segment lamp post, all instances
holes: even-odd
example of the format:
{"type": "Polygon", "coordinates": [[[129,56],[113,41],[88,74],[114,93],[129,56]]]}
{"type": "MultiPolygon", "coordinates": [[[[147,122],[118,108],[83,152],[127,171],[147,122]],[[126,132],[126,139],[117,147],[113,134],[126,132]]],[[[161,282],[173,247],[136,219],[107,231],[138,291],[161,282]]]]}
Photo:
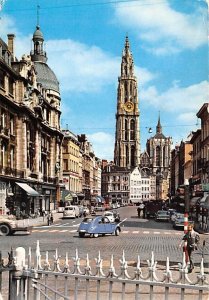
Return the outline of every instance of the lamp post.
{"type": "Polygon", "coordinates": [[[184,199],[185,203],[184,218],[184,233],[187,233],[188,220],[189,214],[189,199],[190,201],[189,192],[189,183],[188,179],[185,179],[184,184],[184,199]]]}
{"type": "MultiPolygon", "coordinates": [[[[184,199],[185,203],[184,216],[184,233],[185,235],[188,231],[188,225],[189,209],[189,183],[188,179],[185,179],[184,184],[184,199]]],[[[185,257],[186,263],[187,263],[189,259],[187,249],[187,242],[185,239],[184,246],[185,257]]]]}

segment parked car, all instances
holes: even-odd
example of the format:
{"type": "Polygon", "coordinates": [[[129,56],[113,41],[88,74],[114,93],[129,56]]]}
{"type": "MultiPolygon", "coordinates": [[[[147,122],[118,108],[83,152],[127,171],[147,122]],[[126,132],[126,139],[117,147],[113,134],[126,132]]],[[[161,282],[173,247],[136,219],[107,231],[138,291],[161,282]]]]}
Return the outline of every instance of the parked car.
{"type": "Polygon", "coordinates": [[[164,221],[168,222],[170,219],[170,213],[168,211],[160,210],[158,211],[157,212],[155,216],[155,221],[164,221]]]}
{"type": "Polygon", "coordinates": [[[84,218],[84,219],[81,223],[78,229],[79,237],[83,237],[88,234],[91,237],[98,237],[99,235],[112,234],[118,236],[121,231],[119,224],[110,222],[110,220],[105,216],[99,216],[95,218],[90,217],[84,218]]]}
{"type": "Polygon", "coordinates": [[[184,218],[184,214],[177,212],[176,212],[170,216],[170,220],[172,224],[173,223],[174,225],[174,223],[176,219],[176,218],[180,217],[184,218]]]}
{"type": "Polygon", "coordinates": [[[104,215],[102,215],[108,218],[110,222],[115,222],[115,218],[113,212],[109,211],[104,212],[104,215]]]}
{"type": "MultiPolygon", "coordinates": [[[[175,229],[184,229],[184,216],[181,215],[177,217],[176,218],[174,222],[173,227],[175,229]]],[[[193,225],[194,225],[194,222],[190,220],[189,219],[189,223],[193,225]]]]}
{"type": "Polygon", "coordinates": [[[79,217],[79,208],[80,207],[76,206],[70,205],[72,206],[67,206],[64,208],[63,217],[64,218],[75,218],[79,217]]]}
{"type": "Polygon", "coordinates": [[[16,220],[12,219],[8,219],[7,216],[4,216],[0,218],[0,236],[6,236],[11,235],[18,231],[24,231],[30,234],[32,229],[32,226],[20,226],[16,220]]]}
{"type": "Polygon", "coordinates": [[[147,201],[145,205],[146,207],[145,211],[147,219],[148,218],[154,218],[157,212],[157,211],[162,210],[163,203],[162,202],[162,201],[153,200],[152,202],[152,200],[148,202],[147,201]]]}
{"type": "Polygon", "coordinates": [[[105,207],[103,206],[95,206],[94,209],[94,211],[104,211],[105,209],[105,207]]]}
{"type": "Polygon", "coordinates": [[[107,211],[104,213],[104,217],[105,215],[110,221],[111,222],[120,222],[120,216],[118,212],[116,211],[107,211]]]}

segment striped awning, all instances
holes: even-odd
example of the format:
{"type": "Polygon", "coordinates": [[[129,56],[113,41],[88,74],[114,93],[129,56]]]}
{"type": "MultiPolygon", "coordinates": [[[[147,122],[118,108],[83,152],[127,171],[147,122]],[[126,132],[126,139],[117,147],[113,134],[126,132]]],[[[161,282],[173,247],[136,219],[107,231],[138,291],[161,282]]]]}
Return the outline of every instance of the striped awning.
{"type": "Polygon", "coordinates": [[[15,183],[26,192],[28,196],[39,196],[39,193],[27,184],[25,183],[21,183],[17,182],[15,183]]]}

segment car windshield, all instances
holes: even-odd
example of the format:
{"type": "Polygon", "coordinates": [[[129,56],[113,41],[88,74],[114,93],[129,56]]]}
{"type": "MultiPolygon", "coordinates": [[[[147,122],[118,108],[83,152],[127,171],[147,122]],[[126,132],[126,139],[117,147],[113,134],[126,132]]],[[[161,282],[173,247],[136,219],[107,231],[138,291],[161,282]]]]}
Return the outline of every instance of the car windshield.
{"type": "Polygon", "coordinates": [[[84,218],[83,222],[85,223],[89,223],[92,222],[93,218],[84,218]]]}
{"type": "Polygon", "coordinates": [[[105,213],[105,216],[112,216],[112,213],[105,213]]]}
{"type": "Polygon", "coordinates": [[[169,213],[166,211],[160,211],[159,210],[158,215],[167,215],[169,213]]]}

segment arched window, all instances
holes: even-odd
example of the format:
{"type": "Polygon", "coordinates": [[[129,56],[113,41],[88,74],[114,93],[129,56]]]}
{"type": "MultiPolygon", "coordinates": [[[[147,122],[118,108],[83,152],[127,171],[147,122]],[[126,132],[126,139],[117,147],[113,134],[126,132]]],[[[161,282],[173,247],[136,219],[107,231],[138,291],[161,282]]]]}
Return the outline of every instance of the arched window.
{"type": "Polygon", "coordinates": [[[135,140],[135,121],[132,119],[130,122],[130,140],[135,140]]]}
{"type": "Polygon", "coordinates": [[[7,164],[7,146],[6,144],[2,142],[1,149],[1,163],[2,167],[5,167],[7,164]]]}
{"type": "Polygon", "coordinates": [[[131,166],[135,166],[135,146],[132,146],[131,149],[131,166]]]}
{"type": "Polygon", "coordinates": [[[157,146],[156,149],[156,166],[160,166],[160,146],[157,146]]]}
{"type": "Polygon", "coordinates": [[[128,139],[128,122],[125,118],[125,141],[129,140],[128,139]]]}
{"type": "Polygon", "coordinates": [[[130,164],[129,163],[129,148],[130,147],[126,146],[126,165],[130,164]]]}

